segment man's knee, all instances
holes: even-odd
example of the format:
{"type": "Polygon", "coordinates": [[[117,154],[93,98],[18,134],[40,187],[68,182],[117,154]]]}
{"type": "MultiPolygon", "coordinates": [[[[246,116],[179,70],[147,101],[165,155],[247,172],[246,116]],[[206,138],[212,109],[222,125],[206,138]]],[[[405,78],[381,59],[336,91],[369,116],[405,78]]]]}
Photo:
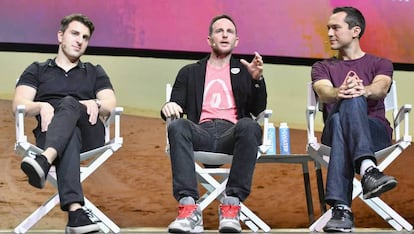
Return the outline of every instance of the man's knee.
{"type": "MultiPolygon", "coordinates": [[[[57,105],[57,110],[60,110],[73,111],[73,112],[81,110],[81,109],[83,106],[77,99],[71,96],[64,96],[66,97],[62,98],[58,106],[57,105]]],[[[85,110],[86,113],[86,108],[84,108],[85,110]]]]}
{"type": "Polygon", "coordinates": [[[60,104],[63,105],[76,105],[80,102],[78,100],[71,96],[66,96],[62,98],[60,104]]]}
{"type": "Polygon", "coordinates": [[[261,137],[261,128],[259,124],[254,120],[250,118],[241,118],[237,123],[235,127],[236,132],[243,133],[248,133],[254,135],[259,138],[261,137]]]}
{"type": "Polygon", "coordinates": [[[254,120],[250,118],[243,118],[239,120],[236,125],[236,128],[251,130],[260,130],[260,127],[258,123],[254,120]]]}
{"type": "Polygon", "coordinates": [[[183,132],[187,131],[190,127],[190,123],[189,120],[183,118],[179,118],[172,121],[170,123],[167,130],[169,135],[174,135],[177,133],[183,132]]]}
{"type": "Polygon", "coordinates": [[[341,103],[341,107],[345,107],[350,109],[351,110],[357,110],[361,108],[366,109],[367,105],[367,102],[365,97],[364,96],[361,96],[357,97],[349,99],[343,99],[341,103]]]}

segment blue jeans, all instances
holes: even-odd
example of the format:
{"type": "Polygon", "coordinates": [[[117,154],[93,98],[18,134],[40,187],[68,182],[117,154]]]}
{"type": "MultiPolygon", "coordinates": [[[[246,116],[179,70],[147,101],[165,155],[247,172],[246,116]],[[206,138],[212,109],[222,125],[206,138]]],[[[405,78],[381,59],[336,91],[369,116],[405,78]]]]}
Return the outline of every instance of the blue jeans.
{"type": "Polygon", "coordinates": [[[261,143],[261,129],[257,122],[249,118],[242,118],[236,124],[223,120],[218,119],[202,123],[198,125],[189,120],[180,118],[172,121],[168,128],[168,135],[170,146],[170,156],[172,169],[173,185],[173,194],[177,201],[186,196],[190,196],[197,200],[199,199],[199,195],[195,168],[194,151],[203,151],[225,153],[233,155],[233,160],[231,165],[229,179],[227,183],[226,190],[226,195],[238,197],[242,202],[246,199],[250,193],[253,174],[256,162],[258,147],[261,143]]]}
{"type": "Polygon", "coordinates": [[[55,109],[54,116],[49,126],[47,132],[41,132],[40,127],[40,121],[37,128],[33,130],[36,140],[36,145],[44,149],[51,147],[58,151],[58,157],[54,162],[56,168],[58,189],[60,200],[60,205],[62,210],[67,211],[71,203],[79,203],[84,206],[84,197],[80,179],[80,153],[92,149],[102,146],[104,142],[105,131],[103,123],[98,119],[97,124],[93,125],[89,123],[89,116],[86,111],[86,107],[73,97],[67,96],[61,100],[59,104],[55,109]]]}
{"type": "Polygon", "coordinates": [[[350,206],[352,202],[353,183],[354,174],[359,172],[360,164],[363,159],[371,159],[376,163],[374,152],[387,147],[392,143],[385,126],[378,119],[370,118],[367,114],[367,102],[365,97],[358,97],[350,99],[344,99],[337,103],[327,118],[322,135],[322,143],[331,147],[330,159],[327,173],[326,190],[326,202],[331,206],[338,202],[350,206]]]}

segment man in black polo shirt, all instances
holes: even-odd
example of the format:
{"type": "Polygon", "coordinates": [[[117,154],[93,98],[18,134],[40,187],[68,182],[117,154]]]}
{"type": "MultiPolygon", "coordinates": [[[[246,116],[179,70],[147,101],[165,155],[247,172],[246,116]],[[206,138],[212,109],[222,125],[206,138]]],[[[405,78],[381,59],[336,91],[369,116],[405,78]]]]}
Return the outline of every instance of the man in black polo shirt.
{"type": "Polygon", "coordinates": [[[68,223],[66,229],[67,233],[86,233],[99,231],[98,225],[89,219],[87,213],[81,208],[84,204],[84,198],[80,178],[80,153],[104,145],[104,126],[98,115],[106,116],[116,107],[116,98],[109,78],[101,66],[81,62],[80,58],[84,53],[88,45],[89,40],[94,30],[94,26],[88,17],[80,14],[73,14],[62,18],[58,35],[59,46],[57,56],[42,63],[34,62],[25,70],[17,82],[13,104],[13,112],[18,105],[25,105],[27,115],[36,117],[39,125],[33,130],[36,140],[36,145],[44,149],[43,153],[34,157],[24,157],[21,163],[21,168],[28,177],[29,183],[34,187],[43,188],[51,163],[56,166],[61,209],[68,212],[68,223]]]}

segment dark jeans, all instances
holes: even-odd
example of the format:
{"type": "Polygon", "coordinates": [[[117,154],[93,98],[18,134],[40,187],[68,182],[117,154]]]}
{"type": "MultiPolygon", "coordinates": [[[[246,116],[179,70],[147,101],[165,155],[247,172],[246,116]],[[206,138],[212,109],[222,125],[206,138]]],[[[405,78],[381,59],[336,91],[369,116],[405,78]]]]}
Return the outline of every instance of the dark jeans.
{"type": "Polygon", "coordinates": [[[322,143],[331,147],[330,159],[327,173],[326,192],[326,200],[328,204],[333,205],[337,202],[351,206],[352,201],[353,181],[355,173],[359,173],[360,164],[363,159],[371,159],[376,163],[374,152],[387,147],[391,144],[391,140],[384,125],[377,119],[368,117],[367,112],[367,103],[365,97],[358,97],[350,99],[344,99],[337,104],[326,120],[322,136],[322,143]]]}
{"type": "Polygon", "coordinates": [[[258,146],[261,144],[261,129],[257,122],[249,118],[244,118],[239,120],[236,124],[223,120],[216,120],[203,123],[199,125],[187,119],[179,119],[172,121],[168,128],[168,132],[170,147],[170,153],[173,181],[173,191],[174,197],[178,200],[186,196],[190,196],[198,200],[199,195],[194,163],[194,151],[202,151],[226,153],[233,155],[233,160],[231,165],[229,179],[227,183],[226,190],[226,195],[238,197],[242,202],[246,199],[250,193],[253,174],[256,162],[258,146]]]}
{"type": "Polygon", "coordinates": [[[79,203],[84,206],[84,197],[80,179],[80,153],[88,150],[102,146],[104,143],[104,127],[102,122],[98,120],[97,124],[91,125],[88,120],[90,118],[86,112],[86,107],[77,100],[69,96],[62,99],[60,103],[55,109],[54,116],[49,126],[47,132],[41,132],[40,125],[40,121],[37,128],[33,130],[36,140],[36,145],[41,148],[45,149],[52,146],[58,153],[58,157],[54,162],[56,168],[58,187],[61,209],[67,211],[71,203],[79,203]]]}

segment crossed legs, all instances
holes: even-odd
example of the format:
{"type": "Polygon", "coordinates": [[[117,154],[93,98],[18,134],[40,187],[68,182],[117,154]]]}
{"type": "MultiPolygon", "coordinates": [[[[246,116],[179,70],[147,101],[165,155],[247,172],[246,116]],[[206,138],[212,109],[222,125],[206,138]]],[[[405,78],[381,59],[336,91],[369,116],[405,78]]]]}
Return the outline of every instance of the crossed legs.
{"type": "Polygon", "coordinates": [[[66,231],[79,233],[83,233],[100,230],[98,225],[90,220],[87,213],[81,208],[84,204],[84,198],[80,178],[80,154],[82,151],[98,147],[104,144],[104,126],[100,121],[95,125],[89,124],[86,109],[79,101],[69,96],[62,99],[60,103],[55,109],[54,116],[49,126],[47,132],[41,132],[39,125],[34,131],[37,146],[41,148],[46,148],[44,152],[34,158],[24,157],[21,164],[22,170],[27,174],[30,184],[38,188],[43,188],[49,169],[53,163],[56,167],[58,189],[61,209],[68,212],[69,220],[66,231]]]}
{"type": "Polygon", "coordinates": [[[328,167],[326,187],[326,202],[333,207],[332,218],[323,229],[328,232],[348,232],[352,231],[354,221],[351,209],[353,186],[353,180],[355,173],[361,173],[364,198],[366,199],[378,196],[382,193],[387,191],[395,187],[397,183],[394,177],[385,175],[376,168],[376,161],[374,152],[390,145],[391,140],[385,127],[378,119],[368,117],[367,112],[367,103],[364,97],[348,99],[341,100],[327,118],[322,136],[322,143],[331,146],[330,158],[328,167]]]}

